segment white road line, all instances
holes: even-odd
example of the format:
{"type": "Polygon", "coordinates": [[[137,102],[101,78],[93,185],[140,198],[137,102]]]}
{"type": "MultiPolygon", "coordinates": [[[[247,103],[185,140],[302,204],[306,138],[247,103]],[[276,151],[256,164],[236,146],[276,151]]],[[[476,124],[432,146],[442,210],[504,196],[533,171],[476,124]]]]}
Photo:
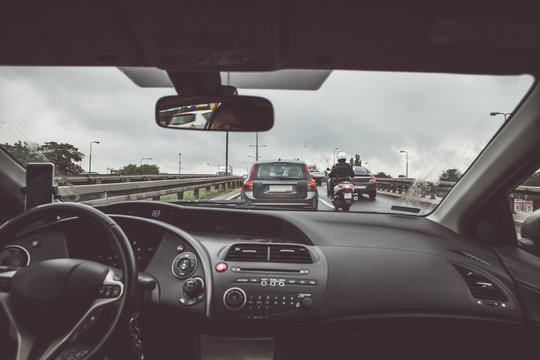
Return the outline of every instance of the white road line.
{"type": "Polygon", "coordinates": [[[333,209],[335,209],[335,207],[331,204],[322,199],[319,199],[319,201],[320,201],[329,207],[333,209]]]}
{"type": "Polygon", "coordinates": [[[227,200],[231,200],[235,198],[240,196],[240,193],[238,193],[226,199],[227,200]]]}

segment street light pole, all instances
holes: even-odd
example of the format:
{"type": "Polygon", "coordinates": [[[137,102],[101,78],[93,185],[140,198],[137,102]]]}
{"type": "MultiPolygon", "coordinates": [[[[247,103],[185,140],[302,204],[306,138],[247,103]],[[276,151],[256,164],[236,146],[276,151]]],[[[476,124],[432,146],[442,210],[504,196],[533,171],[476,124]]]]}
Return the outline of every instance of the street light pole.
{"type": "Polygon", "coordinates": [[[181,153],[178,153],[179,157],[179,174],[181,174],[181,153]]]}
{"type": "Polygon", "coordinates": [[[370,164],[370,163],[366,161],[363,162],[367,165],[368,165],[368,168],[371,173],[370,164]]]}
{"type": "Polygon", "coordinates": [[[91,167],[92,153],[92,145],[93,143],[100,144],[100,142],[98,141],[91,141],[90,143],[89,160],[89,168],[88,172],[90,175],[91,171],[91,167]]]}
{"type": "Polygon", "coordinates": [[[256,144],[254,145],[249,145],[250,147],[254,147],[256,148],[255,161],[256,163],[259,159],[259,151],[258,153],[259,147],[266,147],[266,145],[259,145],[258,136],[258,132],[256,132],[256,144]]]}
{"type": "Polygon", "coordinates": [[[333,154],[334,156],[334,160],[333,164],[337,163],[336,162],[336,151],[338,150],[337,146],[334,150],[333,154]]]}
{"type": "Polygon", "coordinates": [[[506,123],[507,120],[507,117],[513,114],[511,113],[496,112],[492,112],[491,111],[490,116],[503,115],[506,123]]]}
{"type": "Polygon", "coordinates": [[[226,154],[225,165],[226,167],[225,172],[225,176],[229,175],[228,174],[228,151],[229,135],[229,131],[226,131],[226,154]]]}
{"type": "Polygon", "coordinates": [[[405,153],[406,155],[406,178],[409,178],[408,171],[408,152],[403,150],[399,152],[401,153],[405,153]]]}

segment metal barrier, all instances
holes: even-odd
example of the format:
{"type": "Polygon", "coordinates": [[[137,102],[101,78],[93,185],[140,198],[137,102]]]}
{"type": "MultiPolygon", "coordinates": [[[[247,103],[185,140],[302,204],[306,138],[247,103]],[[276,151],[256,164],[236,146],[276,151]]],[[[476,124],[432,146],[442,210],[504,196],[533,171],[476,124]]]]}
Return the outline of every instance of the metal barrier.
{"type": "MultiPolygon", "coordinates": [[[[425,198],[427,197],[433,199],[440,198],[444,198],[455,184],[455,182],[446,182],[442,181],[436,182],[412,179],[393,178],[391,179],[377,179],[377,190],[394,194],[403,194],[407,192],[413,196],[420,198],[425,198]]],[[[540,209],[540,187],[520,186],[510,193],[509,198],[509,202],[512,209],[514,208],[513,203],[515,199],[529,200],[533,202],[533,211],[540,209]]]]}
{"type": "Polygon", "coordinates": [[[232,176],[224,176],[214,175],[206,176],[198,175],[198,177],[188,176],[184,178],[180,178],[165,180],[155,179],[143,181],[131,181],[133,178],[128,181],[104,184],[78,185],[66,185],[58,187],[58,192],[62,199],[69,201],[74,201],[84,203],[90,205],[99,205],[111,203],[119,201],[138,200],[150,198],[157,200],[162,196],[177,193],[179,199],[183,199],[183,193],[193,189],[197,198],[200,188],[206,188],[208,192],[212,186],[216,187],[231,188],[242,185],[243,181],[242,177],[232,176]]]}
{"type": "Polygon", "coordinates": [[[58,185],[61,186],[70,184],[75,185],[103,184],[110,183],[126,182],[147,181],[167,180],[178,179],[208,178],[224,177],[223,175],[205,174],[166,174],[150,175],[152,174],[144,175],[115,175],[85,175],[61,177],[57,179],[58,185]]]}

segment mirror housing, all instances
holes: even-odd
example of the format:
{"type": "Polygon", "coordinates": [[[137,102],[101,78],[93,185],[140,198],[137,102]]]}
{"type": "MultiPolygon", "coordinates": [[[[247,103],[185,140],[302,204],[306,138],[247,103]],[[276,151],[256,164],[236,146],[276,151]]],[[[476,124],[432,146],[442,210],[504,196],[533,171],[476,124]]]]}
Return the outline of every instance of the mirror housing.
{"type": "Polygon", "coordinates": [[[521,237],[529,240],[533,242],[537,253],[540,251],[540,209],[535,211],[526,218],[523,223],[521,227],[521,237]]]}
{"type": "Polygon", "coordinates": [[[161,127],[172,129],[187,130],[228,131],[253,132],[259,132],[266,131],[272,128],[274,123],[274,113],[272,104],[266,99],[260,97],[227,95],[218,95],[216,96],[197,96],[191,97],[169,96],[159,99],[156,105],[156,123],[161,127]]]}

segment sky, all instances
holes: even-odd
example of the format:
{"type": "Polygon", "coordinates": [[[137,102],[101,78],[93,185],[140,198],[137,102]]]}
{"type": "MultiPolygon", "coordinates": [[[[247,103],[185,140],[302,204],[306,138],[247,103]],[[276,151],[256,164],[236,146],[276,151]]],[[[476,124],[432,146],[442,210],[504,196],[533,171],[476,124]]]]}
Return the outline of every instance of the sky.
{"type": "MultiPolygon", "coordinates": [[[[332,165],[336,148],[347,153],[349,158],[358,153],[373,173],[382,171],[395,177],[405,173],[406,156],[400,150],[409,152],[409,177],[435,180],[445,169],[454,168],[464,172],[504,122],[503,116],[490,116],[490,112],[513,112],[534,81],[531,76],[493,76],[346,71],[333,71],[320,89],[315,91],[238,89],[239,94],[261,96],[271,100],[275,113],[274,129],[259,134],[260,159],[298,159],[317,164],[322,170],[332,165]]],[[[175,95],[174,88],[139,88],[116,68],[56,68],[0,67],[0,143],[12,143],[18,140],[42,144],[47,141],[66,142],[74,145],[87,156],[80,165],[87,171],[90,141],[100,141],[92,146],[92,171],[107,173],[109,168],[118,169],[130,163],[142,163],[156,164],[163,173],[178,173],[180,152],[182,163],[182,173],[216,173],[218,165],[225,165],[225,133],[164,129],[157,126],[154,119],[155,103],[162,96],[175,95]]],[[[245,174],[255,155],[255,133],[229,133],[229,162],[237,175],[245,174]]]]}

